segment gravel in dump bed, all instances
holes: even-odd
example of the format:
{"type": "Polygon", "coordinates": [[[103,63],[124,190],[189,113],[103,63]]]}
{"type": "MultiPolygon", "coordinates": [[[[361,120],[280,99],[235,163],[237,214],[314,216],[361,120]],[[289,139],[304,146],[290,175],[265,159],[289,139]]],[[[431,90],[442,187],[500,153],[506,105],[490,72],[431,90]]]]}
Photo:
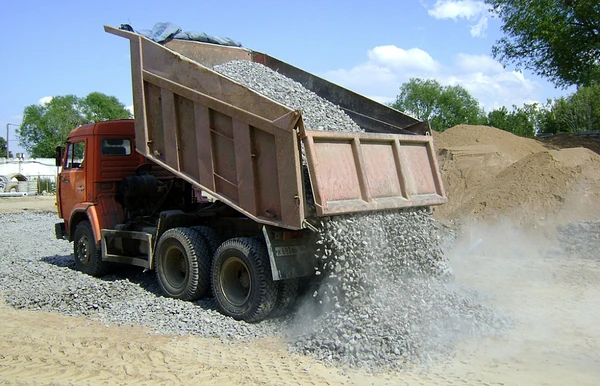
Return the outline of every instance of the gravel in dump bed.
{"type": "Polygon", "coordinates": [[[73,244],[54,238],[54,224],[58,221],[56,213],[21,212],[0,214],[0,227],[2,238],[0,245],[0,293],[7,303],[17,308],[55,312],[70,316],[89,316],[107,324],[132,324],[146,326],[158,333],[192,334],[204,337],[215,337],[224,340],[245,340],[280,334],[281,323],[275,320],[268,320],[259,324],[250,324],[234,320],[219,313],[213,298],[208,298],[193,303],[161,296],[154,272],[143,273],[142,268],[123,266],[113,275],[97,278],[76,271],[72,254],[73,244]]]}
{"type": "Polygon", "coordinates": [[[320,131],[339,131],[356,132],[363,131],[341,108],[327,100],[308,90],[299,83],[276,72],[261,64],[253,62],[240,60],[227,62],[213,67],[213,70],[234,80],[275,101],[280,103],[289,108],[301,111],[306,129],[320,131]]]}
{"type": "Polygon", "coordinates": [[[319,289],[312,294],[313,299],[303,305],[296,320],[296,335],[292,335],[292,350],[349,366],[373,369],[392,369],[425,362],[434,357],[450,353],[455,342],[461,339],[501,332],[507,327],[507,320],[474,300],[475,294],[456,288],[451,282],[451,273],[440,248],[440,242],[433,219],[426,211],[391,211],[330,217],[322,221],[319,228],[322,239],[319,252],[325,277],[319,289]]]}

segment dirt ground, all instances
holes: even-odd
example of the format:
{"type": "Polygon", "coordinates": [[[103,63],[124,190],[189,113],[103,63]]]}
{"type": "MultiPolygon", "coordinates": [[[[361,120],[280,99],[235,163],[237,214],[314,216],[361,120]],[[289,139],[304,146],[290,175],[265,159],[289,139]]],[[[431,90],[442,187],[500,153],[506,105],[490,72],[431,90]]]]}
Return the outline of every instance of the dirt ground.
{"type": "MultiPolygon", "coordinates": [[[[460,238],[457,250],[450,254],[457,282],[478,290],[484,302],[505,314],[515,323],[508,333],[478,341],[464,341],[457,348],[454,356],[439,361],[427,368],[417,368],[403,372],[372,375],[359,371],[328,367],[311,358],[289,353],[284,342],[276,339],[261,339],[249,343],[237,342],[223,343],[217,340],[189,336],[157,335],[142,327],[105,325],[85,318],[68,317],[57,314],[14,309],[0,304],[0,384],[144,384],[263,385],[421,385],[456,384],[483,385],[597,385],[600,379],[600,261],[573,256],[541,256],[545,240],[524,236],[522,232],[509,229],[484,229],[477,227],[460,238]]],[[[54,210],[54,197],[0,198],[0,211],[54,210]]]]}
{"type": "Polygon", "coordinates": [[[48,195],[50,196],[35,196],[13,197],[0,197],[0,212],[11,212],[24,210],[41,211],[56,211],[56,196],[48,195]]]}

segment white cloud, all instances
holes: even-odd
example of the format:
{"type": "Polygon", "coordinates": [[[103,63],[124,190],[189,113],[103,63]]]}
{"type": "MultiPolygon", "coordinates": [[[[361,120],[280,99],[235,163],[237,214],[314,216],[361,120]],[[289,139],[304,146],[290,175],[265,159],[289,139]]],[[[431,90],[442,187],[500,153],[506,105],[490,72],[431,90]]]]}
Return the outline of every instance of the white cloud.
{"type": "Polygon", "coordinates": [[[457,70],[464,72],[475,72],[479,71],[497,73],[505,71],[504,67],[500,63],[489,56],[484,54],[480,55],[476,55],[459,53],[455,56],[454,61],[457,70]]]}
{"type": "Polygon", "coordinates": [[[52,96],[45,96],[38,100],[39,104],[43,106],[51,102],[53,98],[52,96]]]}
{"type": "Polygon", "coordinates": [[[492,73],[476,72],[451,75],[447,76],[442,82],[452,85],[460,85],[469,91],[471,95],[478,99],[482,107],[487,111],[505,106],[510,109],[514,105],[521,106],[525,103],[530,103],[537,100],[536,95],[540,90],[540,86],[535,82],[524,77],[522,73],[511,71],[506,71],[499,73],[492,73]]]}
{"type": "Polygon", "coordinates": [[[487,55],[457,54],[450,63],[440,63],[428,53],[418,48],[404,49],[393,46],[379,46],[369,51],[365,62],[349,69],[340,69],[321,74],[324,78],[383,103],[393,102],[398,94],[400,86],[411,78],[435,79],[443,85],[460,85],[469,91],[487,111],[504,106],[510,107],[514,104],[518,106],[541,99],[542,86],[535,81],[527,78],[520,72],[508,71],[498,62],[487,55]]]}
{"type": "Polygon", "coordinates": [[[128,105],[124,107],[133,115],[134,113],[134,106],[132,105],[128,105]]]}
{"type": "Polygon", "coordinates": [[[370,61],[378,65],[391,66],[394,68],[409,69],[414,69],[428,71],[434,71],[437,69],[438,65],[428,53],[418,48],[413,48],[406,50],[397,47],[393,45],[388,45],[384,46],[378,46],[368,52],[368,56],[370,61]]]}
{"type": "Polygon", "coordinates": [[[488,18],[486,17],[482,17],[476,24],[471,26],[470,32],[473,37],[484,37],[486,36],[485,31],[487,30],[488,22],[488,18]]]}
{"type": "Polygon", "coordinates": [[[462,0],[464,1],[437,0],[433,8],[428,11],[429,15],[437,19],[448,19],[450,18],[455,20],[459,18],[464,18],[468,20],[479,17],[481,14],[486,12],[488,8],[483,1],[462,0]]]}
{"type": "Polygon", "coordinates": [[[432,77],[440,70],[441,65],[437,62],[426,52],[418,48],[404,49],[392,45],[388,46],[378,46],[367,52],[368,61],[349,69],[340,69],[327,72],[324,76],[334,82],[361,92],[365,95],[374,95],[373,99],[380,101],[386,101],[395,100],[399,86],[405,81],[412,77],[432,77]]]}
{"type": "Polygon", "coordinates": [[[437,19],[452,19],[456,21],[459,19],[473,20],[477,20],[476,24],[471,25],[470,32],[473,37],[485,37],[485,32],[487,28],[488,22],[487,16],[489,7],[482,1],[464,0],[455,1],[451,0],[437,0],[432,9],[428,10],[429,15],[437,19]]]}

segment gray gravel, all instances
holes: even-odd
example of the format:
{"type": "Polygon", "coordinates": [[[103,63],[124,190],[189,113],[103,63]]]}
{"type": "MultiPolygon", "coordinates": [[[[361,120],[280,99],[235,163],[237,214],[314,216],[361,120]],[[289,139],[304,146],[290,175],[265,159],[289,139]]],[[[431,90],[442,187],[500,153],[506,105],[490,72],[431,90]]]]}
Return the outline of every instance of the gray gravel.
{"type": "Polygon", "coordinates": [[[563,253],[581,256],[593,259],[600,259],[600,221],[577,221],[566,224],[557,228],[557,236],[563,253]]]}
{"type": "MultiPolygon", "coordinates": [[[[452,276],[440,246],[439,228],[426,211],[389,211],[324,218],[318,226],[321,239],[318,254],[322,266],[315,268],[318,275],[324,278],[321,285],[301,307],[298,318],[292,323],[290,337],[292,350],[326,360],[353,366],[372,368],[400,368],[408,364],[424,361],[436,354],[447,353],[458,339],[496,332],[504,327],[505,322],[491,311],[475,303],[465,293],[460,293],[443,282],[452,276]]],[[[301,110],[306,128],[313,130],[344,131],[362,131],[345,113],[336,106],[305,89],[299,84],[259,64],[246,61],[231,61],[213,69],[291,108],[301,110]]]]}
{"type": "Polygon", "coordinates": [[[25,212],[0,214],[0,228],[2,236],[0,247],[0,291],[7,303],[17,308],[57,312],[71,316],[89,316],[107,324],[132,324],[146,326],[159,333],[193,334],[205,337],[215,337],[225,340],[246,340],[280,334],[282,326],[277,320],[268,320],[260,324],[250,324],[220,315],[212,298],[194,302],[186,302],[161,296],[153,271],[144,274],[141,268],[123,267],[115,274],[98,279],[76,271],[72,255],[73,244],[53,238],[54,223],[58,221],[56,213],[43,213],[25,212]]]}
{"type": "Polygon", "coordinates": [[[350,131],[354,132],[363,131],[342,109],[325,99],[306,89],[300,84],[260,64],[248,61],[231,61],[212,67],[215,71],[227,76],[248,87],[292,109],[301,110],[306,129],[320,131],[350,131]]]}
{"type": "Polygon", "coordinates": [[[452,283],[451,271],[440,248],[441,237],[436,232],[437,227],[429,214],[423,210],[372,213],[333,217],[323,220],[319,228],[322,238],[319,256],[322,262],[323,284],[312,294],[313,299],[305,302],[295,322],[298,329],[292,337],[292,350],[318,358],[350,366],[374,369],[396,369],[449,354],[458,340],[502,332],[506,327],[508,322],[492,310],[479,304],[471,293],[457,287],[452,283]]]}

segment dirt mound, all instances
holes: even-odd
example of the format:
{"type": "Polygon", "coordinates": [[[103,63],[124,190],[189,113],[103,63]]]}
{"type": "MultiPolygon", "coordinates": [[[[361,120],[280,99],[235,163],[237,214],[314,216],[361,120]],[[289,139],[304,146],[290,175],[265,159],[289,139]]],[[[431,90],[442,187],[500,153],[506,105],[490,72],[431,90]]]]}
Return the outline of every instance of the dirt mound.
{"type": "Polygon", "coordinates": [[[579,147],[583,147],[588,149],[600,155],[600,141],[588,138],[582,137],[569,133],[561,133],[548,137],[543,137],[539,138],[540,142],[550,149],[558,149],[579,147]]]}
{"type": "Polygon", "coordinates": [[[489,146],[495,147],[496,151],[513,163],[524,157],[531,154],[542,151],[547,150],[543,145],[536,140],[520,137],[506,131],[486,126],[462,125],[458,125],[434,136],[436,148],[441,149],[448,149],[456,147],[489,146]]]}
{"type": "Polygon", "coordinates": [[[560,221],[597,219],[600,214],[599,208],[600,196],[600,176],[597,172],[600,167],[600,156],[587,149],[575,148],[536,153],[526,157],[508,167],[496,175],[485,187],[474,192],[473,197],[456,209],[455,213],[474,219],[488,219],[497,220],[508,217],[516,225],[543,225],[547,223],[560,221]]]}
{"type": "Polygon", "coordinates": [[[435,209],[436,217],[444,219],[509,220],[516,225],[528,226],[545,225],[551,223],[563,223],[567,221],[596,219],[600,217],[600,156],[585,148],[574,148],[558,150],[549,150],[541,143],[535,140],[520,137],[498,129],[482,126],[458,125],[434,137],[449,203],[435,209]]]}

